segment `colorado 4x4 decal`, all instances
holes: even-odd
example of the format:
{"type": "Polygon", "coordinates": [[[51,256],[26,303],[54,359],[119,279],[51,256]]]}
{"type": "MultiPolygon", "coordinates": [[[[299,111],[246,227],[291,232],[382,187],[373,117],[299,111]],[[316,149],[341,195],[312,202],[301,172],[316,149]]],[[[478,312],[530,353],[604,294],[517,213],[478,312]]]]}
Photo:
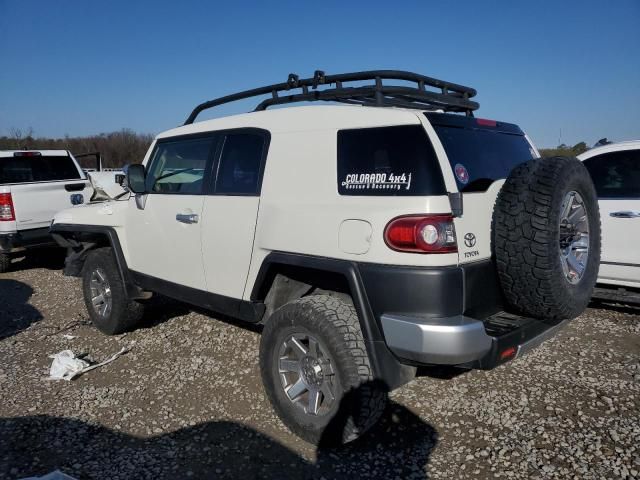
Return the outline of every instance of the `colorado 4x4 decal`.
{"type": "Polygon", "coordinates": [[[345,179],[342,183],[342,186],[348,189],[386,189],[399,190],[402,188],[409,190],[411,185],[412,173],[403,173],[399,175],[380,173],[373,173],[371,174],[347,174],[345,179]]]}

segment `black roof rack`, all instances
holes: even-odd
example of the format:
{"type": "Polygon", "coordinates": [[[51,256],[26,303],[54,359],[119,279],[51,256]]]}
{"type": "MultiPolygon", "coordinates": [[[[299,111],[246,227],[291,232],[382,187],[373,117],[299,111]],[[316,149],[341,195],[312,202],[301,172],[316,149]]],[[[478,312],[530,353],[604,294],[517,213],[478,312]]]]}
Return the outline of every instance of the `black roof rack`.
{"type": "Polygon", "coordinates": [[[428,110],[440,109],[451,112],[463,112],[473,117],[473,111],[479,108],[479,104],[469,99],[478,93],[472,88],[410,72],[394,70],[380,70],[328,75],[318,69],[312,78],[300,79],[298,75],[290,73],[286,82],[257,88],[214,99],[198,105],[187,118],[185,125],[191,124],[202,111],[228,103],[244,99],[271,94],[271,98],[265,99],[256,106],[254,111],[264,110],[271,106],[306,101],[329,101],[370,106],[390,106],[428,110]],[[416,86],[383,84],[383,80],[399,80],[407,82],[415,82],[416,86]],[[358,85],[349,87],[343,84],[350,82],[365,82],[373,80],[373,84],[358,85]],[[301,92],[285,95],[279,95],[283,92],[288,92],[299,88],[301,92]],[[336,84],[333,88],[318,89],[319,86],[336,84]],[[427,90],[428,86],[439,90],[427,90]]]}

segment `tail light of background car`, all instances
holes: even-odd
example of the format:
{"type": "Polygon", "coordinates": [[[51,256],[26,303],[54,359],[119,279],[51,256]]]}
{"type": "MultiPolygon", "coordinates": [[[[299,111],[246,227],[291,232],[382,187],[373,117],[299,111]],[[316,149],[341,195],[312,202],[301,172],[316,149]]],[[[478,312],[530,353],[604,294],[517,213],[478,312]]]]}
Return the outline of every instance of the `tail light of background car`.
{"type": "Polygon", "coordinates": [[[423,253],[457,253],[457,244],[453,216],[449,214],[437,214],[435,215],[412,215],[397,217],[390,221],[385,228],[384,235],[385,242],[391,249],[402,252],[423,253]]]}
{"type": "Polygon", "coordinates": [[[11,193],[0,193],[0,221],[15,221],[15,215],[13,203],[11,193]]]}

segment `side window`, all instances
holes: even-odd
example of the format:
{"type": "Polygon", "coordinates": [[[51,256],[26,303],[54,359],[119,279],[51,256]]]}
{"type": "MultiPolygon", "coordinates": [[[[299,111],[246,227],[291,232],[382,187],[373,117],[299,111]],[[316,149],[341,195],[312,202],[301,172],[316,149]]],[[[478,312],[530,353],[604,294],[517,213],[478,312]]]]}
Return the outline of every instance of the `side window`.
{"type": "Polygon", "coordinates": [[[262,168],[266,142],[265,136],[253,133],[231,133],[226,135],[223,142],[217,174],[215,193],[231,195],[260,195],[260,189],[262,168]]]}
{"type": "Polygon", "coordinates": [[[154,193],[177,194],[186,194],[195,195],[203,193],[204,179],[207,164],[214,141],[214,137],[163,141],[158,143],[150,164],[150,168],[147,173],[147,191],[154,193]]]}
{"type": "Polygon", "coordinates": [[[340,195],[379,196],[445,195],[446,190],[438,161],[430,141],[421,125],[344,130],[338,131],[338,162],[337,175],[338,191],[340,195]]]}
{"type": "Polygon", "coordinates": [[[584,164],[588,170],[591,176],[599,198],[603,199],[612,198],[610,199],[640,198],[640,151],[636,150],[629,150],[607,153],[593,157],[584,161],[584,164]]]}

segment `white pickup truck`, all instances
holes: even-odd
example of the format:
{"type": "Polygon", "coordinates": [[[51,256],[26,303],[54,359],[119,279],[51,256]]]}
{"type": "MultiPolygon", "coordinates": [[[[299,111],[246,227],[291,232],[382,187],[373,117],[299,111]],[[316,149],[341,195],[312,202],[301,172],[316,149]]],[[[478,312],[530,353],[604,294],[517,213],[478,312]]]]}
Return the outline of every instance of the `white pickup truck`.
{"type": "Polygon", "coordinates": [[[9,268],[13,254],[30,248],[51,245],[56,245],[49,233],[49,228],[54,215],[59,211],[69,207],[74,203],[82,203],[89,202],[94,194],[94,188],[89,177],[72,154],[65,150],[11,150],[0,152],[0,273],[5,271],[9,268]],[[75,195],[73,203],[71,197],[75,195]]]}

